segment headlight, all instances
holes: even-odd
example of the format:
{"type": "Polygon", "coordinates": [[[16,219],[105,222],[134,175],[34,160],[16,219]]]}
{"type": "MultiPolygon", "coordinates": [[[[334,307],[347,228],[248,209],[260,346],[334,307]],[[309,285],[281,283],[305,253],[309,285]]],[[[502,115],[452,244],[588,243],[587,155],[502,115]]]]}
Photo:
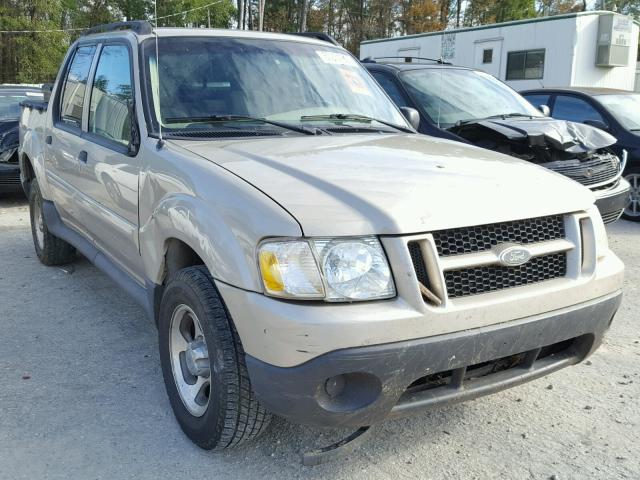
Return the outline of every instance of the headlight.
{"type": "Polygon", "coordinates": [[[263,242],[259,248],[259,265],[266,293],[273,296],[300,299],[324,299],[330,302],[357,301],[390,298],[395,296],[395,288],[388,263],[379,241],[374,237],[359,238],[280,240],[263,242]]]}

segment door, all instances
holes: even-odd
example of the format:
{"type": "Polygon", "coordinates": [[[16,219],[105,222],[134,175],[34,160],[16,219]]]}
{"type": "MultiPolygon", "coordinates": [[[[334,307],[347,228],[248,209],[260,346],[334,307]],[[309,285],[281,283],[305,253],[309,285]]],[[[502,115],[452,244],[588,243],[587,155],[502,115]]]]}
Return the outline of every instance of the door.
{"type": "Polygon", "coordinates": [[[480,40],[475,42],[474,51],[474,67],[492,75],[499,79],[500,79],[501,66],[501,54],[503,39],[489,39],[487,40],[480,40]]]}
{"type": "Polygon", "coordinates": [[[52,127],[45,132],[46,142],[45,160],[46,172],[57,209],[64,222],[89,237],[85,224],[83,201],[83,194],[86,194],[88,173],[84,164],[82,129],[83,115],[85,107],[86,87],[90,71],[95,57],[97,45],[84,45],[78,47],[71,56],[59,88],[56,103],[51,105],[52,127]]]}
{"type": "Polygon", "coordinates": [[[139,160],[129,149],[132,133],[132,106],[134,102],[131,47],[128,43],[118,42],[102,44],[99,49],[88,98],[86,142],[84,148],[86,152],[86,191],[94,207],[87,215],[86,222],[98,247],[132,276],[143,282],[143,268],[138,246],[138,188],[139,160]]]}

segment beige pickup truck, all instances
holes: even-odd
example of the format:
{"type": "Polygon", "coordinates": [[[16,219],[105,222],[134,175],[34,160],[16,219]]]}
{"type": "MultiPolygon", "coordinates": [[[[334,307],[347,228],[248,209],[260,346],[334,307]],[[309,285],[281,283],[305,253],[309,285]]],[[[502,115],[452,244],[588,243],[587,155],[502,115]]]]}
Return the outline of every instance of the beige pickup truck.
{"type": "Polygon", "coordinates": [[[332,427],[361,427],[444,404],[466,400],[523,383],[583,360],[598,347],[620,304],[624,266],[609,248],[603,223],[588,189],[544,168],[480,148],[415,134],[416,111],[398,109],[352,55],[334,44],[313,38],[242,31],[171,29],[152,30],[146,22],[132,22],[93,30],[72,44],[47,103],[25,102],[20,122],[22,183],[30,199],[33,239],[38,257],[46,266],[71,262],[79,251],[139,301],[158,326],[160,355],[168,397],[181,427],[196,444],[206,449],[232,447],[261,433],[273,413],[295,422],[332,427]]]}

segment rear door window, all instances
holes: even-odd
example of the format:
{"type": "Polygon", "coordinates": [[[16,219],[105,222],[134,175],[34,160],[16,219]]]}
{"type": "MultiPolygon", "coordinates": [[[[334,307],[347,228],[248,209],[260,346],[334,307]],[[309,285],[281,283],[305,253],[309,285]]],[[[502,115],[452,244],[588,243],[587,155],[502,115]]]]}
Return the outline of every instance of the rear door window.
{"type": "Polygon", "coordinates": [[[82,115],[84,104],[86,86],[88,77],[96,47],[94,46],[81,46],[76,51],[73,59],[68,69],[64,84],[60,106],[59,118],[61,122],[69,126],[80,129],[82,124],[82,115]]]}
{"type": "Polygon", "coordinates": [[[555,100],[552,117],[559,119],[582,123],[586,121],[597,121],[604,122],[604,120],[598,111],[594,107],[584,100],[576,97],[565,95],[558,95],[555,100]]]}

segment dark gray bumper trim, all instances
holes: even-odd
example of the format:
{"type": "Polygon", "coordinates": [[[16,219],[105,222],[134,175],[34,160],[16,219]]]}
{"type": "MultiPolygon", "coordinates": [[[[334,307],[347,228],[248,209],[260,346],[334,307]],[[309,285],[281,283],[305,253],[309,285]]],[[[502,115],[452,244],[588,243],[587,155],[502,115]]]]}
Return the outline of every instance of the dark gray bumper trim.
{"type": "Polygon", "coordinates": [[[602,216],[605,218],[611,217],[612,214],[619,214],[627,205],[629,201],[630,192],[629,188],[614,195],[597,198],[595,204],[602,216]]]}
{"type": "Polygon", "coordinates": [[[621,293],[617,292],[605,297],[543,315],[476,329],[403,342],[340,350],[328,353],[295,367],[285,368],[273,366],[247,355],[247,364],[253,388],[257,396],[268,410],[293,422],[323,426],[350,427],[374,424],[390,416],[395,417],[429,407],[461,401],[491,393],[534,379],[583,360],[598,347],[621,301],[621,293]],[[577,339],[567,351],[545,357],[528,365],[516,367],[466,382],[463,386],[440,388],[414,393],[407,392],[407,387],[425,375],[454,370],[529,351],[570,339],[577,339]],[[328,402],[324,382],[329,378],[342,374],[355,385],[350,398],[338,405],[328,402]]]}

